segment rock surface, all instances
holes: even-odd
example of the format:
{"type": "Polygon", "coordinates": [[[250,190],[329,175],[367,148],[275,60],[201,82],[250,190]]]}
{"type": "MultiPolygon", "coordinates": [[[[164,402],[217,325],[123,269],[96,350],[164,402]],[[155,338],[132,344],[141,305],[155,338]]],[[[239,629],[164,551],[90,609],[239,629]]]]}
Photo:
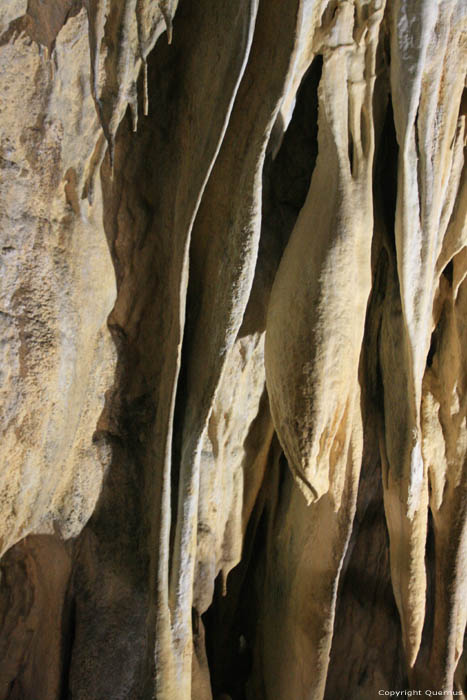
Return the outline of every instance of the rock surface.
{"type": "Polygon", "coordinates": [[[466,142],[467,6],[463,0],[158,0],[4,0],[0,12],[0,283],[1,362],[0,578],[0,700],[253,700],[373,699],[381,691],[412,689],[467,694],[467,659],[463,651],[467,616],[467,232],[466,142]]]}

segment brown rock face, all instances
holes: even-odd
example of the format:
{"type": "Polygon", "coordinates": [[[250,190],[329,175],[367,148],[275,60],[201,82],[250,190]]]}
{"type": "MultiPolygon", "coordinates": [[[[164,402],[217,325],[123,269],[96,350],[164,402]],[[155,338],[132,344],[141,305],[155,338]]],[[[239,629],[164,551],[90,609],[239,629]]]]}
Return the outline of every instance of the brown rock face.
{"type": "Polygon", "coordinates": [[[466,696],[467,658],[463,652],[467,615],[467,217],[466,142],[467,4],[462,0],[3,0],[0,10],[0,375],[1,379],[0,562],[0,700],[368,700],[397,691],[466,696]]]}

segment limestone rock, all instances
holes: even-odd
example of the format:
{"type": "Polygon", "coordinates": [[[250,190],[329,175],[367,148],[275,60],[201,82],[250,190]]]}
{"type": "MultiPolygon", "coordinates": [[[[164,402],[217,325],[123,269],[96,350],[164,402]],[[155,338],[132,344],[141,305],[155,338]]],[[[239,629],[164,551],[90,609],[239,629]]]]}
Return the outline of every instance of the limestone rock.
{"type": "Polygon", "coordinates": [[[93,512],[110,455],[95,437],[97,425],[114,372],[114,348],[106,323],[116,295],[115,277],[105,237],[101,197],[96,197],[92,207],[80,195],[100,132],[89,84],[89,52],[86,13],[82,11],[70,18],[56,38],[53,58],[47,60],[44,47],[22,33],[3,44],[1,51],[2,191],[0,210],[2,246],[1,304],[2,342],[2,455],[0,512],[2,553],[29,533],[53,533],[56,529],[66,538],[77,535],[93,512]]]}
{"type": "Polygon", "coordinates": [[[0,542],[0,700],[132,700],[373,699],[380,690],[428,689],[466,694],[467,548],[467,235],[466,140],[467,8],[463,0],[292,0],[5,0],[0,10],[0,393],[1,397],[0,542]]]}

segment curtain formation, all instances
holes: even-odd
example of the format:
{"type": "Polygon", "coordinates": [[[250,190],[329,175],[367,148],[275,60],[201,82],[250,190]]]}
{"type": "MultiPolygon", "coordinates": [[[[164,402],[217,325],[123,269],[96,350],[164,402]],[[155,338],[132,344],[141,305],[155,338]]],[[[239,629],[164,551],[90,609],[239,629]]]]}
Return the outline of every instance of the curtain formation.
{"type": "Polygon", "coordinates": [[[467,244],[466,133],[467,7],[464,0],[179,0],[28,0],[10,0],[0,11],[1,176],[2,469],[1,473],[0,698],[155,698],[159,700],[373,698],[379,690],[427,689],[465,692],[466,662],[462,655],[467,613],[467,244]]]}

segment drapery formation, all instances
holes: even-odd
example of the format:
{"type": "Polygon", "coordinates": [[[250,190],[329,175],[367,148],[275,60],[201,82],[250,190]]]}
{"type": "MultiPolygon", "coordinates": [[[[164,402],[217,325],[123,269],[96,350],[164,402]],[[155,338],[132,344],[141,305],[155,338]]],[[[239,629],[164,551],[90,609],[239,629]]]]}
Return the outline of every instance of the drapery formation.
{"type": "Polygon", "coordinates": [[[2,461],[0,476],[0,699],[149,699],[161,700],[374,698],[378,690],[406,688],[467,691],[463,649],[467,615],[467,246],[466,132],[467,6],[464,0],[223,0],[6,0],[0,9],[0,138],[2,461]]]}

